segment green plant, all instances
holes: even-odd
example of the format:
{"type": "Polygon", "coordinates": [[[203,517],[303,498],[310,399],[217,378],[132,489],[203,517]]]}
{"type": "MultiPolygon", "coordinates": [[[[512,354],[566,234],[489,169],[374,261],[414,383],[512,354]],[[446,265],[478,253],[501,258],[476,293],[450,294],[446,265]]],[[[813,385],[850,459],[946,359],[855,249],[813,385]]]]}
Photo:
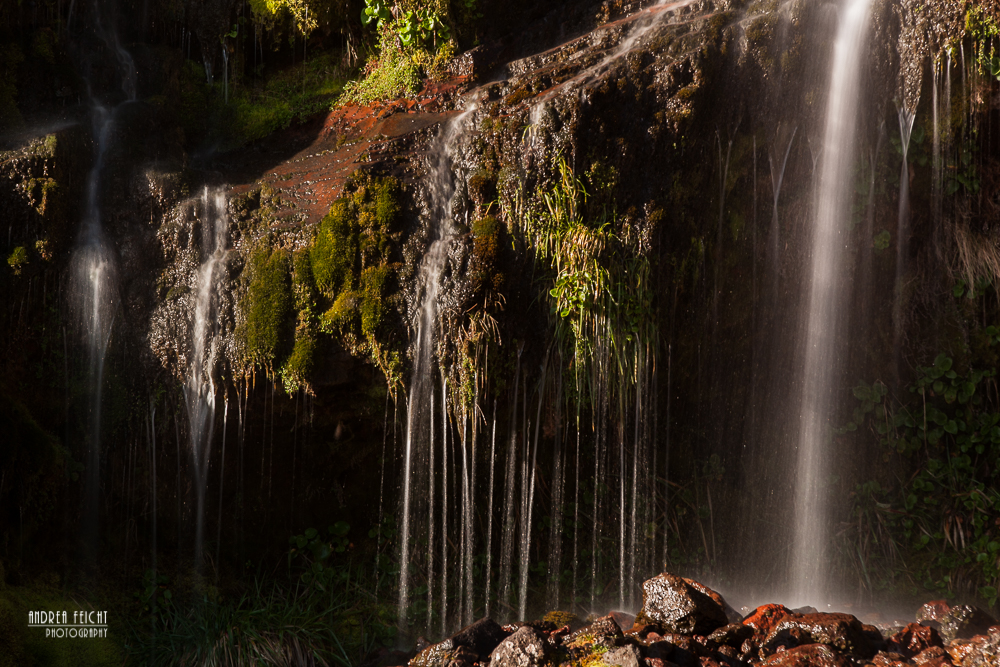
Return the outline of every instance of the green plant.
{"type": "Polygon", "coordinates": [[[15,275],[19,275],[28,262],[28,257],[26,249],[22,246],[17,246],[8,257],[7,262],[15,275]]]}
{"type": "Polygon", "coordinates": [[[361,20],[364,25],[368,25],[374,21],[377,22],[377,27],[380,31],[383,26],[392,16],[391,12],[388,7],[386,0],[365,0],[365,6],[362,11],[361,20]]]}
{"type": "MultiPolygon", "coordinates": [[[[867,525],[872,526],[875,513],[885,548],[893,551],[907,549],[911,576],[926,589],[949,596],[965,591],[974,592],[991,605],[996,604],[1000,577],[1000,493],[997,489],[1000,473],[1000,409],[988,403],[985,388],[995,378],[996,370],[956,369],[952,358],[940,353],[931,366],[917,368],[915,382],[908,388],[912,399],[893,407],[889,405],[887,388],[882,384],[859,384],[853,391],[860,404],[855,410],[853,420],[837,432],[840,436],[862,429],[877,436],[885,462],[896,456],[913,464],[912,473],[902,474],[889,489],[870,483],[855,494],[855,516],[868,516],[867,525]]],[[[1000,332],[998,328],[987,333],[991,345],[1000,332]]]]}

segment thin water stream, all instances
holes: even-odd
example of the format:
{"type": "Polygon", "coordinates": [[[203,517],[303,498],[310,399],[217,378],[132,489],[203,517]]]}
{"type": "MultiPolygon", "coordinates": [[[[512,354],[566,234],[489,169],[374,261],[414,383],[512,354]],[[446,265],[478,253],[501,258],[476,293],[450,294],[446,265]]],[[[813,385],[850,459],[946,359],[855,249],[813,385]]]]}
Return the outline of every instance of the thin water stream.
{"type": "Polygon", "coordinates": [[[825,599],[829,593],[826,574],[830,545],[828,506],[830,463],[825,438],[831,415],[833,381],[836,376],[838,362],[836,344],[844,282],[842,272],[851,208],[850,196],[863,58],[866,44],[871,0],[850,0],[842,8],[833,57],[819,187],[816,199],[810,275],[804,316],[805,352],[802,373],[802,397],[795,477],[795,517],[791,569],[791,597],[793,601],[814,604],[825,599]]]}
{"type": "MultiPolygon", "coordinates": [[[[417,541],[417,522],[426,516],[431,524],[435,506],[433,452],[436,445],[433,429],[434,357],[438,309],[438,295],[443,274],[447,264],[449,247],[455,232],[452,220],[452,198],[455,186],[455,166],[456,150],[476,107],[471,103],[464,112],[447,121],[432,149],[433,162],[429,176],[433,223],[431,243],[421,263],[418,278],[419,305],[416,315],[416,339],[414,343],[414,370],[407,403],[407,417],[402,486],[399,615],[401,623],[407,618],[413,586],[411,568],[413,549],[417,541]],[[417,502],[418,484],[425,479],[432,496],[417,502]]],[[[441,477],[441,596],[440,611],[443,625],[447,616],[447,554],[448,480],[446,475],[441,477]]],[[[429,535],[427,568],[428,606],[432,608],[436,573],[433,559],[435,534],[432,527],[429,535]]],[[[442,470],[448,472],[447,451],[447,388],[442,385],[442,399],[443,431],[440,437],[442,442],[442,470]]]]}

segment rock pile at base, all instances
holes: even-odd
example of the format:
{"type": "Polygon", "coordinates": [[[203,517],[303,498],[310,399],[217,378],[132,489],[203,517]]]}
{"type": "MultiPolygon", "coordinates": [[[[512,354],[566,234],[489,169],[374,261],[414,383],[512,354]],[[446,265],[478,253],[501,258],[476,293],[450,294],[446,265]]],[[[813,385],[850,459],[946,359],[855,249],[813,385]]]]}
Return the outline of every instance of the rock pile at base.
{"type": "Polygon", "coordinates": [[[942,601],[930,602],[918,611],[914,624],[877,628],[845,613],[819,613],[812,609],[792,610],[777,604],[763,605],[741,618],[718,593],[697,582],[665,572],[643,584],[643,607],[628,630],[623,628],[632,618],[618,611],[582,626],[571,613],[553,612],[544,621],[522,622],[501,626],[487,617],[470,625],[444,641],[427,647],[409,662],[409,667],[710,667],[868,667],[1000,667],[1000,625],[982,609],[966,605],[951,607],[942,601]]]}

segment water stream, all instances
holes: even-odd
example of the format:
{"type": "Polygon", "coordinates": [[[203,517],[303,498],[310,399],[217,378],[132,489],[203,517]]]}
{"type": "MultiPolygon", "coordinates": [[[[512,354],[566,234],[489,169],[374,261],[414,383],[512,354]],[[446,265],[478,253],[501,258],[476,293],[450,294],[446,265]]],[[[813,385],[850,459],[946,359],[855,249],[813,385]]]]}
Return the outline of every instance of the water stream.
{"type": "Polygon", "coordinates": [[[203,259],[196,275],[194,308],[191,332],[191,346],[187,375],[183,389],[188,419],[191,454],[195,480],[196,504],[195,566],[200,570],[203,559],[206,487],[213,440],[216,403],[216,388],[215,369],[220,345],[219,300],[224,284],[224,268],[226,256],[228,222],[225,196],[221,189],[211,193],[206,187],[202,197],[199,224],[201,235],[200,246],[203,259]]]}
{"type": "Polygon", "coordinates": [[[871,0],[850,0],[843,6],[834,50],[819,185],[815,207],[810,276],[804,316],[805,332],[805,351],[802,372],[802,396],[795,476],[795,516],[791,569],[791,597],[793,601],[814,604],[825,599],[830,592],[826,575],[829,561],[829,536],[828,488],[830,472],[826,438],[832,404],[832,390],[838,362],[836,345],[844,280],[841,274],[851,211],[851,182],[862,73],[871,0]]]}
{"type": "MultiPolygon", "coordinates": [[[[406,434],[402,483],[399,615],[401,622],[406,619],[411,601],[412,582],[411,561],[414,547],[418,541],[417,522],[428,516],[428,526],[432,525],[435,504],[433,454],[436,444],[433,429],[434,359],[440,282],[447,264],[449,247],[455,232],[452,219],[452,198],[455,186],[455,160],[457,148],[475,108],[471,103],[465,111],[446,122],[431,150],[433,162],[428,176],[434,220],[430,245],[421,263],[418,276],[419,304],[416,315],[416,339],[414,343],[414,370],[407,403],[406,434]],[[432,493],[431,497],[417,498],[424,487],[432,493]]],[[[448,479],[446,473],[441,479],[441,598],[440,611],[443,625],[447,616],[448,559],[447,555],[448,479]]],[[[434,532],[431,527],[428,542],[427,583],[429,591],[428,607],[433,608],[433,591],[435,587],[434,532]]],[[[446,386],[442,382],[442,471],[448,472],[448,435],[446,386]]]]}

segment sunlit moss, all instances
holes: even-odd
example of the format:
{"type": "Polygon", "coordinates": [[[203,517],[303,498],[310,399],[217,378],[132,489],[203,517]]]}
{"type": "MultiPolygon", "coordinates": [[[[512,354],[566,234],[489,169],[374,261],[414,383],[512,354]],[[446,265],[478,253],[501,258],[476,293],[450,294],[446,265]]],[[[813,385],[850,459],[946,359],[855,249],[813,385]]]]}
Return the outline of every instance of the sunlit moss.
{"type": "Polygon", "coordinates": [[[320,225],[309,253],[311,268],[319,298],[325,307],[318,323],[319,330],[334,335],[353,354],[369,356],[390,379],[398,374],[398,354],[391,350],[387,338],[385,322],[391,311],[392,294],[398,290],[395,278],[397,264],[393,255],[398,252],[399,228],[401,213],[401,187],[395,179],[360,175],[349,187],[344,196],[336,201],[320,225]]]}
{"type": "Polygon", "coordinates": [[[266,247],[261,247],[253,252],[248,263],[249,284],[241,306],[245,317],[243,325],[244,359],[249,366],[258,366],[270,369],[281,359],[283,349],[288,339],[289,318],[292,302],[288,256],[287,252],[281,249],[271,250],[266,247]]]}

